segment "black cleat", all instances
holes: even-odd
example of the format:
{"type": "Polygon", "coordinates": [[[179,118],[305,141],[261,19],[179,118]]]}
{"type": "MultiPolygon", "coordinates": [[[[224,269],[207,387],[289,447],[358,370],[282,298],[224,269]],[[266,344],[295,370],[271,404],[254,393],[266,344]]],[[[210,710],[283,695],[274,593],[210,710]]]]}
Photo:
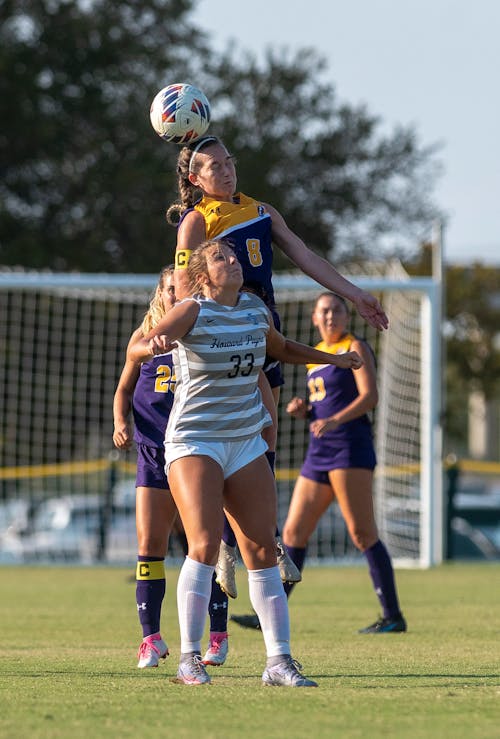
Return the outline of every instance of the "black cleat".
{"type": "Polygon", "coordinates": [[[398,618],[386,618],[380,617],[377,621],[365,628],[359,630],[358,633],[368,634],[371,633],[399,633],[407,631],[407,625],[404,618],[401,614],[398,618]]]}
{"type": "Polygon", "coordinates": [[[260,623],[257,614],[248,614],[244,615],[230,615],[230,620],[233,621],[243,628],[247,628],[257,630],[261,630],[260,623]]]}

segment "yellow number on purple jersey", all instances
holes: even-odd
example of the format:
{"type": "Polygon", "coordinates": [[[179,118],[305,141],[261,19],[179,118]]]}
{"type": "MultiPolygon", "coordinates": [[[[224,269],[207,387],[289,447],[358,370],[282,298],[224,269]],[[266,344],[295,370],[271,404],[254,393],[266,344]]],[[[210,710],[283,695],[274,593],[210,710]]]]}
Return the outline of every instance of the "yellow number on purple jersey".
{"type": "Polygon", "coordinates": [[[323,400],[326,396],[326,391],[323,378],[324,377],[318,376],[312,377],[308,380],[309,398],[309,402],[317,402],[323,400]]]}
{"type": "Polygon", "coordinates": [[[168,365],[158,365],[155,383],[155,392],[166,393],[170,391],[175,392],[176,381],[175,374],[168,365]]]}

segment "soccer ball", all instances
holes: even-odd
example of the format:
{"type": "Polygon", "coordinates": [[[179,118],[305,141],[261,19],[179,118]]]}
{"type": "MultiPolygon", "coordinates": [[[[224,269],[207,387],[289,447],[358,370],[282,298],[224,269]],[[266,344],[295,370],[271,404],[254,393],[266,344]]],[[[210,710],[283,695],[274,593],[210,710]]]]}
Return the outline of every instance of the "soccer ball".
{"type": "Polygon", "coordinates": [[[154,130],[163,140],[179,144],[184,144],[195,141],[207,131],[211,120],[210,104],[202,91],[189,84],[173,84],[165,87],[159,91],[153,100],[150,110],[150,119],[154,130]]]}

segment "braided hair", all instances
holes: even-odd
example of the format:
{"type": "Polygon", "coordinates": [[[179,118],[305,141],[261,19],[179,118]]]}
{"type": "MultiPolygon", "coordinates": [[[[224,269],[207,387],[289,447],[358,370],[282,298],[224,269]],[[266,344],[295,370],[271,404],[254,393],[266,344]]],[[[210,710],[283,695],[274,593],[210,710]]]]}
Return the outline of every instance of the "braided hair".
{"type": "Polygon", "coordinates": [[[183,213],[194,205],[200,198],[200,190],[189,181],[189,174],[196,174],[199,170],[200,166],[196,159],[196,154],[204,149],[206,145],[219,144],[223,143],[216,136],[206,136],[191,144],[182,148],[178,156],[177,165],[178,189],[180,200],[170,205],[166,212],[166,219],[169,224],[177,226],[183,213]]]}

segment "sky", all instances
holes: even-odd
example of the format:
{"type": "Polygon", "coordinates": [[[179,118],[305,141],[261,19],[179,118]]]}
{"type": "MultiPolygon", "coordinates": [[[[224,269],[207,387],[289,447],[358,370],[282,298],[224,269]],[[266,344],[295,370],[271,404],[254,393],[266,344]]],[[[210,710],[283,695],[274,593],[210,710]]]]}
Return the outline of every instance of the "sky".
{"type": "Polygon", "coordinates": [[[200,0],[192,19],[208,32],[212,49],[224,50],[230,41],[260,57],[269,46],[294,50],[311,46],[327,60],[327,78],[335,87],[338,101],[354,105],[365,104],[369,113],[380,118],[385,132],[397,125],[414,125],[421,146],[439,143],[443,172],[434,189],[435,201],[448,217],[443,230],[444,260],[449,263],[469,263],[477,260],[500,267],[500,4],[497,0],[329,0],[254,0],[246,4],[235,0],[200,0]]]}

